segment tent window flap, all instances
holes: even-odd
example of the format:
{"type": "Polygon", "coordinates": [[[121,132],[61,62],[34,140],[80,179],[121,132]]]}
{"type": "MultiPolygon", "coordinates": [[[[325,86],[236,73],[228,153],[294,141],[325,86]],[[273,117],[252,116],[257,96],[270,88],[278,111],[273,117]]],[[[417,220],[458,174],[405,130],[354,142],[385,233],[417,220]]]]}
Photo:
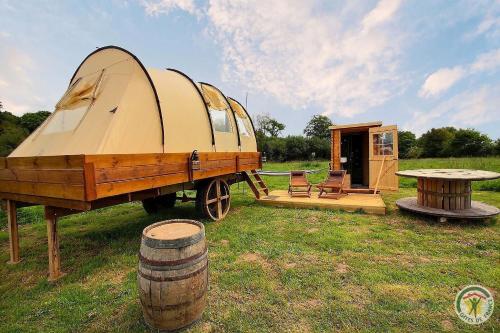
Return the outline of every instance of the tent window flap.
{"type": "Polygon", "coordinates": [[[42,134],[51,134],[70,131],[75,129],[79,124],[94,101],[97,97],[100,84],[103,74],[103,70],[102,72],[77,79],[75,83],[71,85],[56,106],[53,116],[49,120],[42,132],[42,134]]]}

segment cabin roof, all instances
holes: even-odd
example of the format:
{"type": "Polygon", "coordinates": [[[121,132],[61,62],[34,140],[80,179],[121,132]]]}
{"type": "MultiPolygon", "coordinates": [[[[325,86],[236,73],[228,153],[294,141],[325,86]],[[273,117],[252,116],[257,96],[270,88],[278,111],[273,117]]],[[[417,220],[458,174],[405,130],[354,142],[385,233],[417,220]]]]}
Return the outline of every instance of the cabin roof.
{"type": "Polygon", "coordinates": [[[375,127],[379,127],[383,124],[382,123],[381,121],[374,121],[376,122],[356,123],[352,124],[334,125],[329,127],[330,130],[343,129],[363,128],[375,127]]]}

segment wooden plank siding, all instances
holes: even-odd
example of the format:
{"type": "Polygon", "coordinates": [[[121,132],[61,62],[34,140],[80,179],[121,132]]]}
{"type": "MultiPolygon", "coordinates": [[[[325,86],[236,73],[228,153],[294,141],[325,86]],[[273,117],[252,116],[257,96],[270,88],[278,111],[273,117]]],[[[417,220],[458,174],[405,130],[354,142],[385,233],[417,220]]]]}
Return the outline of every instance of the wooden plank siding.
{"type": "Polygon", "coordinates": [[[341,131],[338,129],[334,129],[336,130],[331,130],[331,138],[332,142],[331,155],[331,166],[333,170],[339,170],[341,169],[341,165],[340,161],[341,157],[341,131]]]}
{"type": "Polygon", "coordinates": [[[200,168],[192,171],[192,179],[190,179],[190,153],[138,154],[50,156],[38,157],[18,157],[0,158],[0,199],[7,199],[51,206],[85,210],[91,207],[90,202],[104,198],[147,190],[240,172],[260,168],[260,152],[199,152],[200,168]]]}
{"type": "MultiPolygon", "coordinates": [[[[94,163],[95,173],[95,197],[89,198],[92,200],[117,195],[182,183],[190,181],[189,174],[189,153],[168,153],[166,154],[107,155],[98,155],[86,156],[86,163],[94,163]]],[[[239,171],[249,170],[258,168],[260,159],[260,153],[238,153],[234,152],[206,153],[199,153],[200,169],[193,171],[193,181],[235,173],[239,171]]]]}
{"type": "Polygon", "coordinates": [[[74,155],[72,156],[36,157],[26,157],[2,158],[0,165],[0,192],[32,196],[37,196],[81,201],[85,199],[85,193],[83,171],[83,163],[84,159],[83,155],[74,155]]]}

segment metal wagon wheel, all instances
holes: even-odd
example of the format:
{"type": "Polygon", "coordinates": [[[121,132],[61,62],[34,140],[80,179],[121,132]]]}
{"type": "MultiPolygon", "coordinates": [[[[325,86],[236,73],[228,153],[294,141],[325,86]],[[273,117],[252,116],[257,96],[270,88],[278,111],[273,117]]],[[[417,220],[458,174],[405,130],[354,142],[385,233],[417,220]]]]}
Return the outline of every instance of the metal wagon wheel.
{"type": "Polygon", "coordinates": [[[223,219],[227,214],[230,208],[230,191],[228,183],[224,180],[219,178],[216,178],[209,182],[203,189],[201,200],[202,211],[205,216],[210,218],[215,221],[223,219]]]}

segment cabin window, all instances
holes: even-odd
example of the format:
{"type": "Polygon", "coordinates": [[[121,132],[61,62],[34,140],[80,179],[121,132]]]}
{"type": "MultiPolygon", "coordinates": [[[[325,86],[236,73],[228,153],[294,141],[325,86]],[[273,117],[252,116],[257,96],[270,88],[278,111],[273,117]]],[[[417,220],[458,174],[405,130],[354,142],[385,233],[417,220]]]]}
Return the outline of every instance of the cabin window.
{"type": "Polygon", "coordinates": [[[218,110],[210,108],[210,115],[212,122],[213,128],[215,131],[222,132],[226,132],[231,133],[232,129],[230,121],[227,110],[218,110]]]}
{"type": "Polygon", "coordinates": [[[103,71],[88,76],[77,79],[74,84],[70,86],[59,102],[57,103],[56,108],[52,116],[43,130],[42,134],[50,134],[74,130],[80,123],[94,101],[98,96],[99,88],[103,75],[103,71]]]}
{"type": "Polygon", "coordinates": [[[236,119],[240,135],[246,136],[250,136],[251,131],[249,122],[248,118],[241,118],[237,113],[236,115],[236,119]]]}
{"type": "Polygon", "coordinates": [[[374,155],[384,156],[385,155],[392,155],[394,154],[394,150],[393,133],[391,132],[386,132],[382,133],[379,133],[373,134],[373,149],[374,155]]]}

